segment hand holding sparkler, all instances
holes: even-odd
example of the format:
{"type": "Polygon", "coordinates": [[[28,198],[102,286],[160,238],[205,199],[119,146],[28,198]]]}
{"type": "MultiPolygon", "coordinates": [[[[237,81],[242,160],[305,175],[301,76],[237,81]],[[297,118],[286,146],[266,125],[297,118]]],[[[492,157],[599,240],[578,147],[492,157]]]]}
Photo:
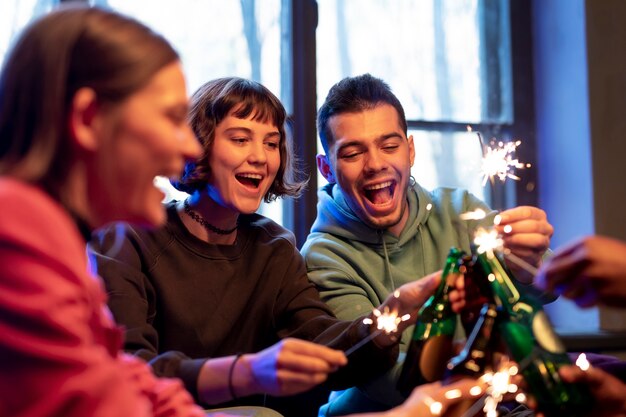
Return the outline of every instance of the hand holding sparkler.
{"type": "MultiPolygon", "coordinates": [[[[541,209],[530,206],[519,206],[502,212],[495,218],[495,229],[500,235],[502,240],[504,253],[508,260],[520,260],[535,268],[541,265],[542,257],[549,248],[550,239],[554,231],[552,225],[548,222],[546,213],[541,209]]],[[[531,283],[535,275],[526,268],[513,261],[509,266],[518,280],[525,283],[531,283]]]]}
{"type": "Polygon", "coordinates": [[[260,352],[212,359],[205,362],[198,376],[199,396],[201,400],[209,404],[219,403],[232,400],[233,396],[240,397],[263,393],[278,396],[292,395],[306,391],[325,381],[330,373],[347,364],[347,359],[342,351],[333,349],[313,342],[292,338],[286,338],[260,352]],[[227,377],[229,381],[223,381],[227,377]],[[229,386],[229,390],[223,388],[229,386]]]}

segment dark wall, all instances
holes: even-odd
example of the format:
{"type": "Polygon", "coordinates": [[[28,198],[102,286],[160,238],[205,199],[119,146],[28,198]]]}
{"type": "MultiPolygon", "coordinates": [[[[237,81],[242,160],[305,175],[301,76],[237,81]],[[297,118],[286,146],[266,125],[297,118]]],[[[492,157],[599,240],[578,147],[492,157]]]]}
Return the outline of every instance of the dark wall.
{"type": "Polygon", "coordinates": [[[612,236],[626,241],[626,23],[626,2],[621,0],[586,1],[588,73],[589,77],[589,105],[594,197],[595,215],[595,227],[597,233],[612,236]]]}

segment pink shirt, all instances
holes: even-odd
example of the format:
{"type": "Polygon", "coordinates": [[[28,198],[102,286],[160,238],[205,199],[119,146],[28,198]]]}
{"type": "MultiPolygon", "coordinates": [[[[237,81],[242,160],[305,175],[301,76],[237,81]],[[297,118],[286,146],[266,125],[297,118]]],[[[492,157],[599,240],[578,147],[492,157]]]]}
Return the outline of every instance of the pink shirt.
{"type": "Polygon", "coordinates": [[[88,272],[85,244],[68,212],[40,189],[15,180],[0,178],[0,416],[22,417],[33,416],[85,417],[90,416],[160,416],[166,414],[173,416],[204,416],[178,380],[155,378],[146,364],[133,357],[119,353],[123,335],[114,323],[106,305],[106,297],[99,279],[88,272]]]}

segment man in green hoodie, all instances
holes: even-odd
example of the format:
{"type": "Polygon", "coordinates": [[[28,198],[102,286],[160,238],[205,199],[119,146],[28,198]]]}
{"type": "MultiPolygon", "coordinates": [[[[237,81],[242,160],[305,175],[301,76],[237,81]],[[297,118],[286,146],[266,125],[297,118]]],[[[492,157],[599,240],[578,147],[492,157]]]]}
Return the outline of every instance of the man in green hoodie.
{"type": "MultiPolygon", "coordinates": [[[[332,87],[318,114],[318,129],[325,155],[317,155],[317,167],[329,183],[318,191],[318,215],[302,251],[307,263],[309,277],[318,287],[322,297],[341,319],[351,320],[374,308],[399,286],[441,269],[450,248],[454,246],[468,252],[477,226],[493,226],[495,213],[487,205],[465,190],[444,188],[428,191],[415,182],[409,173],[416,154],[412,136],[407,136],[407,124],[402,106],[385,82],[370,75],[345,78],[332,87]],[[463,220],[460,214],[482,209],[488,215],[482,220],[463,220]]],[[[520,258],[535,266],[540,264],[542,256],[548,249],[553,230],[543,210],[526,206],[503,211],[496,229],[504,236],[504,245],[520,258]]],[[[338,393],[321,411],[321,415],[342,415],[355,412],[383,410],[401,403],[405,399],[395,388],[404,357],[401,353],[397,366],[380,378],[367,384],[338,393]]],[[[525,283],[532,283],[532,277],[525,271],[510,265],[517,278],[525,283]]],[[[409,329],[402,336],[401,351],[406,351],[412,333],[409,329]]]]}

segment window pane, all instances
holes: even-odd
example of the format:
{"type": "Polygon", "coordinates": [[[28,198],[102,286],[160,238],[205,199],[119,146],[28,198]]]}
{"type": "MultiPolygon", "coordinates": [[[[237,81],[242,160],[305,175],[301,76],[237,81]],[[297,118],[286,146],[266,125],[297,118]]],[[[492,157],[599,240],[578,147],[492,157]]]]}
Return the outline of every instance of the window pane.
{"type": "Polygon", "coordinates": [[[482,184],[481,166],[482,154],[480,142],[475,134],[467,132],[442,132],[418,130],[409,131],[409,135],[413,135],[415,150],[415,161],[411,173],[420,185],[428,189],[432,189],[440,186],[467,189],[483,201],[485,198],[485,189],[482,184]]]}
{"type": "Polygon", "coordinates": [[[331,85],[344,77],[368,72],[387,81],[403,104],[408,120],[449,121],[464,123],[510,123],[512,115],[511,98],[510,39],[507,1],[489,2],[489,8],[480,0],[407,0],[390,2],[385,0],[319,0],[319,24],[317,32],[318,58],[318,104],[323,101],[331,85]]]}
{"type": "MultiPolygon", "coordinates": [[[[214,0],[108,0],[108,5],[121,12],[135,17],[165,36],[176,48],[181,56],[188,82],[188,87],[190,94],[203,84],[212,79],[227,76],[238,76],[259,81],[267,87],[285,103],[291,102],[283,96],[291,89],[283,84],[283,72],[288,70],[287,66],[281,66],[281,60],[288,51],[281,38],[281,23],[284,18],[281,14],[281,0],[232,1],[214,0]]],[[[259,212],[282,224],[282,204],[279,200],[270,204],[262,204],[259,212]]],[[[169,191],[169,195],[180,195],[169,191]]]]}
{"type": "Polygon", "coordinates": [[[21,29],[33,19],[42,15],[52,9],[53,6],[60,2],[57,0],[2,0],[0,7],[0,62],[3,62],[12,42],[21,29]]]}

